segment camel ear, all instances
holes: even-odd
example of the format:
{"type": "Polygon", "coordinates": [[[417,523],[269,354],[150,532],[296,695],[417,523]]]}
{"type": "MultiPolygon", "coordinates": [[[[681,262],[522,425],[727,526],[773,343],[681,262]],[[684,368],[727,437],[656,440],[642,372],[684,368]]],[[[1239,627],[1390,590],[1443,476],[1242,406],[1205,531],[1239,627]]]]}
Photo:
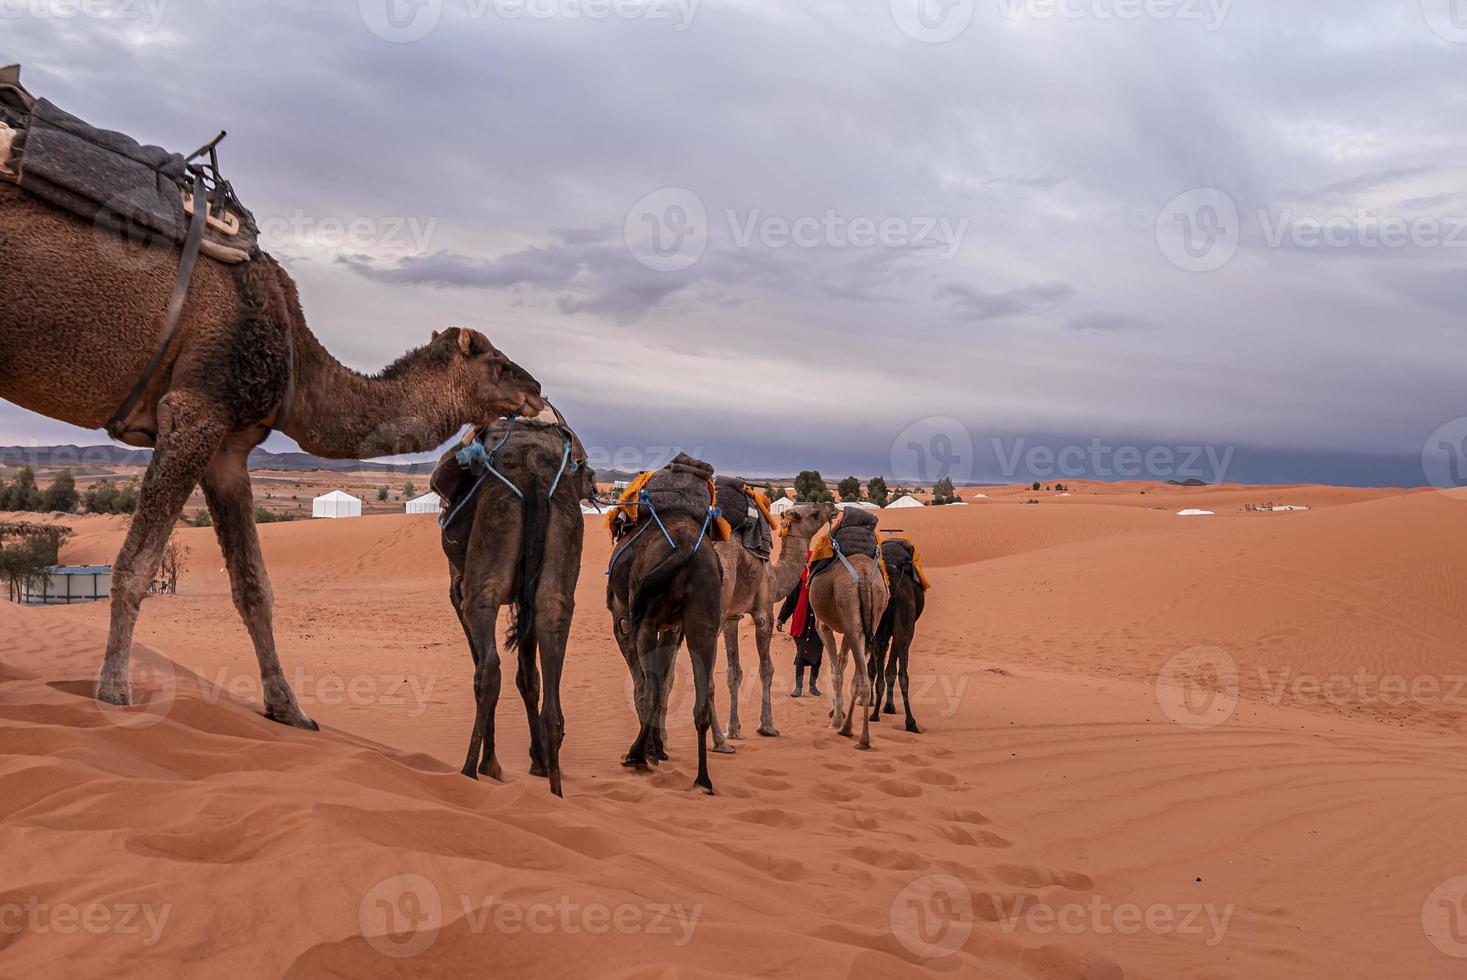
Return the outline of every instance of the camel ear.
{"type": "Polygon", "coordinates": [[[458,342],[460,350],[465,357],[475,357],[486,354],[492,351],[492,346],[485,337],[473,330],[461,327],[458,332],[458,342]]]}
{"type": "Polygon", "coordinates": [[[440,332],[436,331],[433,331],[430,339],[430,343],[437,340],[440,336],[440,332]]]}

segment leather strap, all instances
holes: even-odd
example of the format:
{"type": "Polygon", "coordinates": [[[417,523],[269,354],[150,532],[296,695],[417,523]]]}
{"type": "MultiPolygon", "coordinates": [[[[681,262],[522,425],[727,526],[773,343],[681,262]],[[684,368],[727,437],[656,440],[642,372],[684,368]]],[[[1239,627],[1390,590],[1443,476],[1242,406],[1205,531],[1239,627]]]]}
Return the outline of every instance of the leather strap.
{"type": "Polygon", "coordinates": [[[109,435],[120,441],[126,430],[125,423],[146,391],[165,357],[180,324],[203,237],[208,211],[202,179],[197,171],[192,176],[191,192],[195,203],[193,218],[186,238],[173,292],[168,304],[162,336],[149,363],[125,400],[104,427],[109,435]]]}

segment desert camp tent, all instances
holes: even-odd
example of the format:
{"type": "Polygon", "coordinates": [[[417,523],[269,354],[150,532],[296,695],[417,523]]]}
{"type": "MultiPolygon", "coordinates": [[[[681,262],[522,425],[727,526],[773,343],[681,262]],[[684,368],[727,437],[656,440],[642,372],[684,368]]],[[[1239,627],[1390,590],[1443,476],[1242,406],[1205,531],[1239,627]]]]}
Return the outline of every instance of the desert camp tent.
{"type": "Polygon", "coordinates": [[[608,511],[585,502],[581,502],[580,509],[582,514],[590,516],[602,516],[608,511]]]}
{"type": "Polygon", "coordinates": [[[791,509],[795,506],[795,501],[787,497],[783,497],[773,502],[770,506],[771,514],[776,516],[782,514],[791,509]]]}
{"type": "Polygon", "coordinates": [[[843,501],[836,504],[837,508],[844,510],[849,509],[871,510],[880,509],[876,504],[865,501],[855,501],[849,502],[843,501]]]}
{"type": "Polygon", "coordinates": [[[1185,509],[1178,512],[1178,516],[1188,517],[1209,516],[1215,516],[1214,512],[1200,509],[1185,509]]]}
{"type": "Polygon", "coordinates": [[[925,506],[921,502],[909,495],[905,495],[887,505],[887,509],[900,509],[917,508],[925,506]]]}
{"type": "Polygon", "coordinates": [[[406,507],[406,514],[437,514],[441,508],[441,499],[437,493],[431,491],[407,502],[406,507]]]}
{"type": "Polygon", "coordinates": [[[334,491],[315,498],[312,505],[312,518],[321,518],[334,519],[360,517],[362,512],[360,499],[340,491],[334,491]]]}

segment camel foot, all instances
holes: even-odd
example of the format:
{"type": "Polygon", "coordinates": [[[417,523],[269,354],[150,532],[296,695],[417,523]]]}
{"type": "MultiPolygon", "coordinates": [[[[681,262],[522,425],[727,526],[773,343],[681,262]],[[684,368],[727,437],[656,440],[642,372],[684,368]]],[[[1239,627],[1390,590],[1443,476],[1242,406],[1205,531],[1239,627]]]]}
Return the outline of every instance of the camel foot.
{"type": "Polygon", "coordinates": [[[894,704],[888,704],[882,707],[882,713],[890,715],[894,715],[897,713],[894,704]]]}
{"type": "Polygon", "coordinates": [[[319,724],[304,714],[297,705],[292,704],[280,707],[266,706],[265,717],[273,722],[295,728],[308,731],[320,731],[319,724]]]}
{"type": "Polygon", "coordinates": [[[132,698],[131,685],[125,672],[110,672],[104,671],[99,677],[96,685],[95,696],[98,701],[117,706],[129,706],[133,703],[132,698]]]}
{"type": "Polygon", "coordinates": [[[550,786],[552,794],[557,797],[564,798],[561,781],[560,773],[558,771],[550,775],[550,786]]]}
{"type": "Polygon", "coordinates": [[[923,730],[913,721],[908,721],[905,727],[905,731],[915,734],[922,734],[923,730]]]}
{"type": "Polygon", "coordinates": [[[647,763],[645,759],[638,759],[631,756],[626,756],[620,764],[624,767],[634,769],[638,771],[645,772],[650,771],[650,767],[647,763]]]}
{"type": "Polygon", "coordinates": [[[758,735],[765,737],[778,737],[780,733],[777,729],[772,726],[765,726],[761,725],[757,730],[758,735]]]}
{"type": "Polygon", "coordinates": [[[854,747],[856,750],[863,751],[870,751],[873,747],[867,742],[858,741],[854,747]]]}
{"type": "Polygon", "coordinates": [[[732,755],[737,753],[735,747],[724,743],[726,744],[716,745],[712,747],[711,751],[718,754],[732,755]]]}
{"type": "Polygon", "coordinates": [[[478,775],[474,768],[470,766],[466,766],[461,770],[461,774],[466,777],[475,781],[478,781],[478,775]]]}
{"type": "Polygon", "coordinates": [[[697,790],[701,790],[704,795],[710,796],[714,796],[715,793],[710,779],[700,779],[694,781],[693,789],[697,790]]]}
{"type": "Polygon", "coordinates": [[[730,729],[726,735],[726,739],[731,740],[740,741],[744,740],[741,729],[730,729]]]}
{"type": "Polygon", "coordinates": [[[480,774],[485,775],[497,782],[503,782],[503,771],[497,759],[492,758],[481,765],[479,770],[480,774]]]}
{"type": "Polygon", "coordinates": [[[529,775],[543,778],[548,777],[549,773],[545,766],[541,763],[537,761],[532,763],[528,771],[529,775]]]}
{"type": "Polygon", "coordinates": [[[670,758],[669,754],[664,750],[659,748],[654,754],[656,761],[660,762],[663,761],[668,761],[670,758]]]}

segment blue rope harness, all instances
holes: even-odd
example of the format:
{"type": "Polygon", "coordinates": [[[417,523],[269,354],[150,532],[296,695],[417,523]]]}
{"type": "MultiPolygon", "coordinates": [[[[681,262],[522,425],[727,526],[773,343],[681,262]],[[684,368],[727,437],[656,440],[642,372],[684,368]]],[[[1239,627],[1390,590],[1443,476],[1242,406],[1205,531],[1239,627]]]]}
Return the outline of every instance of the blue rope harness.
{"type": "MultiPolygon", "coordinates": [[[[652,518],[652,522],[645,523],[615,550],[611,558],[605,575],[609,576],[631,545],[649,528],[655,523],[672,549],[677,550],[679,546],[669,533],[657,512],[656,506],[651,503],[649,493],[645,489],[640,492],[637,500],[618,502],[606,505],[611,508],[629,507],[633,508],[646,507],[652,518]]],[[[713,520],[721,516],[721,510],[716,506],[710,506],[705,517],[699,536],[693,550],[698,551],[713,520]]],[[[599,507],[602,501],[596,501],[599,507]]]]}

